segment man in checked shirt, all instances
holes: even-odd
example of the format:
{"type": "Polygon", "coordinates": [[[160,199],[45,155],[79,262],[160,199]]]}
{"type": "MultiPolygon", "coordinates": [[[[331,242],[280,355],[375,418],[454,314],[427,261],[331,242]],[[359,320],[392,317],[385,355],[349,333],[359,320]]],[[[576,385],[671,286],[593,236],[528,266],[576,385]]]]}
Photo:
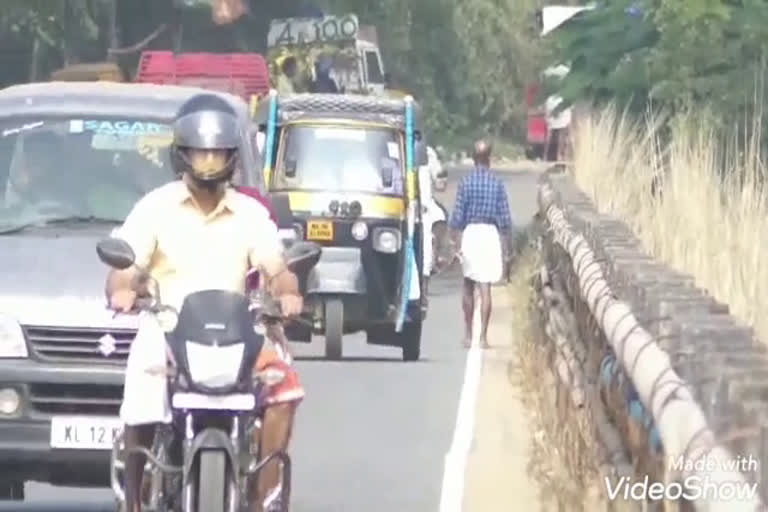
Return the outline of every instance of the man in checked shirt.
{"type": "Polygon", "coordinates": [[[504,238],[506,255],[511,255],[513,226],[505,187],[501,180],[490,171],[491,144],[483,140],[478,140],[474,146],[474,158],[475,168],[462,179],[458,185],[454,210],[449,223],[451,230],[451,245],[455,248],[461,235],[459,258],[462,264],[464,278],[462,302],[465,322],[465,336],[464,343],[467,348],[471,345],[473,317],[475,304],[474,296],[475,286],[479,288],[481,299],[481,323],[480,344],[482,348],[489,348],[487,333],[492,307],[490,286],[502,278],[504,256],[501,239],[504,238]]]}

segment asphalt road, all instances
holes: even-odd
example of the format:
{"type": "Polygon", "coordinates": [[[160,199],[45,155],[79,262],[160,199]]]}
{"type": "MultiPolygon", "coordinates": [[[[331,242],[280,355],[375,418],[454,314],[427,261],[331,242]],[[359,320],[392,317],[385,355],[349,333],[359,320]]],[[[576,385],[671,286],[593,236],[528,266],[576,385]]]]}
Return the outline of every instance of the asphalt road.
{"type": "MultiPolygon", "coordinates": [[[[444,457],[451,443],[467,354],[461,345],[462,330],[459,295],[460,277],[453,271],[437,278],[430,288],[430,309],[423,332],[422,359],[416,363],[402,363],[399,349],[366,345],[362,334],[345,338],[343,362],[327,362],[322,359],[323,337],[316,337],[312,344],[294,344],[298,367],[307,395],[299,410],[292,448],[294,471],[292,509],[299,512],[339,512],[364,510],[368,512],[423,512],[439,510],[444,457]]],[[[114,504],[111,490],[64,488],[28,483],[26,503],[0,505],[0,511],[112,511],[114,504]]],[[[538,174],[522,169],[499,172],[508,186],[510,205],[516,223],[525,224],[535,210],[535,181],[538,174]]],[[[467,168],[450,169],[450,183],[447,191],[438,195],[450,211],[455,195],[455,183],[467,168]]]]}

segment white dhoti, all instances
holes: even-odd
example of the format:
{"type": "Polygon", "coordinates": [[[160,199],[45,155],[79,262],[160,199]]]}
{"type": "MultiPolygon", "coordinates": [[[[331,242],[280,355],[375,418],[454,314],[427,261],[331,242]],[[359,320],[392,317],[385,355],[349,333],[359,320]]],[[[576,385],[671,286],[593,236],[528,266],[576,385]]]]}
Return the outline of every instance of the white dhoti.
{"type": "Polygon", "coordinates": [[[436,222],[448,222],[445,213],[441,207],[431,198],[428,202],[424,203],[422,214],[423,236],[423,275],[427,277],[431,276],[433,261],[433,241],[432,228],[436,222]]]}
{"type": "Polygon", "coordinates": [[[480,283],[495,283],[501,279],[503,271],[503,257],[500,237],[497,228],[491,224],[468,224],[463,232],[461,244],[462,266],[464,277],[480,283]]]}
{"type": "Polygon", "coordinates": [[[165,335],[154,317],[148,313],[141,313],[137,335],[131,346],[126,366],[123,402],[120,409],[120,418],[126,425],[138,425],[152,423],[170,423],[172,417],[168,394],[168,387],[166,371],[167,359],[165,335]]]}
{"type": "Polygon", "coordinates": [[[425,207],[422,213],[422,249],[423,263],[422,274],[427,277],[431,276],[433,255],[432,225],[433,223],[431,213],[427,207],[425,207]]]}

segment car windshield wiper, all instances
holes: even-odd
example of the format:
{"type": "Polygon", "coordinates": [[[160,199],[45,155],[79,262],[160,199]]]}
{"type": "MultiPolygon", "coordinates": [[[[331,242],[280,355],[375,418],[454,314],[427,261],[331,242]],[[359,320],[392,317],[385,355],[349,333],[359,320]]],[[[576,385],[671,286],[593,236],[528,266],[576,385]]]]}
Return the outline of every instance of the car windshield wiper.
{"type": "Polygon", "coordinates": [[[69,215],[67,216],[55,217],[46,219],[42,219],[41,224],[75,223],[87,223],[110,224],[121,224],[122,220],[110,218],[94,216],[74,215],[69,215]]]}

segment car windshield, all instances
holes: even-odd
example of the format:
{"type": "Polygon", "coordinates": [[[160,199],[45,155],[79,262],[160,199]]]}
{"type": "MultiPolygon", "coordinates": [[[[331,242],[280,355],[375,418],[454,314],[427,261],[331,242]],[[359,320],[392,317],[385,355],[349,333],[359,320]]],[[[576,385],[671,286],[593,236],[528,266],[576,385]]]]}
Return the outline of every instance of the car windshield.
{"type": "Polygon", "coordinates": [[[274,189],[282,190],[294,189],[366,192],[402,196],[403,192],[403,174],[402,153],[399,132],[389,129],[327,126],[299,125],[287,127],[280,161],[276,172],[274,189]]]}
{"type": "Polygon", "coordinates": [[[170,125],[156,123],[137,118],[23,119],[0,120],[0,233],[33,224],[41,224],[70,219],[115,222],[122,222],[138,199],[151,190],[176,178],[170,163],[168,147],[171,141],[170,125]]]}

